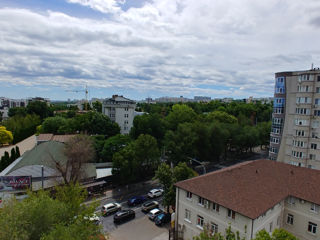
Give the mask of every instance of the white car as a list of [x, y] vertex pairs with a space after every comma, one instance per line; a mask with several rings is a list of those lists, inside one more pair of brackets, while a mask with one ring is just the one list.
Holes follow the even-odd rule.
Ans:
[[102, 214], [104, 215], [108, 215], [110, 214], [118, 211], [121, 210], [121, 205], [118, 203], [109, 203], [105, 205], [102, 208]]
[[154, 221], [157, 216], [162, 213], [163, 213], [163, 211], [157, 208], [156, 208], [152, 210], [148, 213], [148, 215], [149, 219], [153, 221]]
[[153, 189], [148, 192], [148, 197], [152, 198], [161, 196], [163, 193], [163, 189]]

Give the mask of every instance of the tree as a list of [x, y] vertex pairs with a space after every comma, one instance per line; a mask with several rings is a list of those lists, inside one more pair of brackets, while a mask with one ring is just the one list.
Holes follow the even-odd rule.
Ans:
[[0, 143], [1, 145], [11, 143], [13, 141], [13, 137], [12, 132], [7, 130], [6, 127], [2, 126], [0, 126]]
[[[29, 197], [20, 202], [13, 199], [5, 203], [0, 212], [0, 240], [29, 240], [76, 239], [84, 240], [91, 239], [97, 239], [100, 230], [99, 227], [89, 220], [89, 216], [93, 216], [96, 205], [90, 205], [82, 204], [86, 197], [86, 193], [78, 184], [56, 188], [57, 193], [55, 198], [50, 197], [49, 192], [40, 191], [36, 193], [28, 192]], [[71, 232], [73, 235], [67, 234]]]
[[127, 183], [135, 181], [144, 179], [148, 176], [152, 175], [154, 171], [158, 166], [160, 156], [156, 140], [152, 136], [143, 134], [138, 137], [138, 139], [128, 145], [118, 152], [113, 155], [112, 173], [119, 183]]
[[46, 102], [39, 101], [36, 101], [28, 103], [27, 108], [27, 113], [30, 114], [34, 114], [38, 115], [41, 119], [43, 119], [49, 116], [52, 116], [53, 113], [52, 112], [49, 108]]
[[18, 116], [25, 117], [27, 114], [27, 109], [24, 107], [12, 107], [14, 108], [9, 108], [8, 115], [9, 117]]
[[8, 152], [6, 150], [4, 154], [1, 158], [0, 165], [0, 172], [4, 170], [10, 163], [10, 157]]
[[41, 131], [43, 133], [50, 133], [57, 134], [59, 131], [60, 127], [65, 125], [67, 121], [65, 118], [58, 116], [54, 116], [56, 117], [49, 117], [44, 120], [42, 124]]
[[32, 135], [36, 133], [36, 128], [41, 122], [40, 117], [34, 114], [30, 115], [28, 113], [25, 117], [19, 116], [18, 115], [8, 119], [8, 120], [4, 121], [3, 124], [7, 129], [13, 133], [13, 143], [15, 143], [19, 142]]
[[[205, 230], [201, 232], [199, 236], [197, 236], [193, 237], [193, 240], [246, 240], [245, 236], [241, 238], [239, 232], [234, 232], [231, 230], [231, 226], [229, 226], [225, 231], [224, 235], [220, 233], [216, 233], [212, 235], [209, 231], [207, 226], [203, 229]], [[283, 229], [275, 229], [270, 237], [270, 234], [264, 229], [256, 233], [256, 237], [252, 240], [299, 240], [295, 236]]]
[[218, 121], [222, 123], [231, 123], [229, 124], [237, 123], [237, 118], [225, 112], [221, 111], [214, 111], [210, 113], [209, 113], [207, 117], [208, 120], [213, 121]]
[[117, 152], [118, 152], [129, 144], [132, 140], [128, 135], [124, 135], [118, 134], [117, 135], [110, 137], [105, 141], [104, 142], [103, 148], [101, 154], [101, 159], [105, 162], [112, 162], [113, 155]]
[[139, 137], [142, 134], [148, 134], [156, 138], [159, 144], [161, 142], [164, 136], [165, 132], [165, 127], [163, 118], [158, 114], [144, 114], [140, 116], [136, 116], [133, 121], [133, 126], [130, 131], [130, 136], [135, 139]]
[[97, 112], [102, 113], [102, 103], [100, 101], [96, 101], [92, 103], [93, 109]]
[[154, 179], [158, 179], [159, 181], [162, 185], [164, 190], [163, 205], [167, 206], [168, 210], [170, 206], [174, 206], [175, 204], [175, 189], [174, 185], [176, 182], [191, 178], [197, 175], [197, 173], [195, 172], [184, 163], [179, 163], [176, 167], [172, 168], [167, 164], [163, 163], [158, 167], [158, 168], [155, 173]]
[[182, 105], [177, 104], [172, 107], [172, 112], [170, 112], [166, 119], [168, 126], [169, 129], [173, 130], [177, 129], [178, 125], [182, 123], [189, 122], [193, 122], [196, 118], [196, 114], [193, 109], [184, 104]]
[[75, 135], [66, 143], [65, 147], [64, 152], [67, 157], [67, 163], [61, 163], [60, 161], [56, 160], [52, 157], [57, 169], [60, 173], [63, 179], [66, 184], [75, 183], [81, 180], [82, 177], [84, 177], [84, 170], [85, 164], [91, 162], [94, 158], [95, 151], [93, 145], [93, 143], [89, 136], [83, 135]]

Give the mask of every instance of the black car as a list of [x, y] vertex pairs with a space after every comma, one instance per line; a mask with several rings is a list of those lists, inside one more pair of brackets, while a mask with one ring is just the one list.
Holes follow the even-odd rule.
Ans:
[[158, 226], [160, 226], [166, 223], [169, 223], [171, 219], [171, 214], [169, 213], [162, 213], [158, 215], [155, 219], [155, 224]]
[[159, 203], [156, 201], [149, 201], [151, 202], [147, 202], [142, 205], [142, 211], [144, 212], [148, 212], [153, 209], [156, 208], [160, 207], [159, 206]]
[[138, 204], [140, 204], [146, 201], [146, 198], [143, 196], [133, 196], [135, 197], [131, 197], [127, 202], [128, 205], [130, 206], [134, 206]]
[[117, 212], [114, 216], [114, 223], [119, 223], [135, 218], [135, 212], [133, 210], [129, 209], [127, 210], [122, 210]]

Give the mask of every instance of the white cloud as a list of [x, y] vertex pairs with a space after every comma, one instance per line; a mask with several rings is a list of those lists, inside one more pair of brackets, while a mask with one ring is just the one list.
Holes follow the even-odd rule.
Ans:
[[74, 3], [89, 7], [97, 11], [105, 13], [111, 13], [120, 12], [121, 10], [121, 5], [125, 3], [125, 0], [67, 0], [68, 2], [73, 3]]
[[126, 11], [121, 9], [121, 1], [99, 1], [69, 0], [108, 14], [108, 18], [97, 20], [73, 17], [60, 12], [50, 11], [43, 13], [20, 9], [0, 9], [0, 82], [25, 85], [48, 85], [68, 87], [87, 84], [93, 87], [111, 89], [126, 88], [136, 98], [148, 96], [148, 92], [156, 92], [160, 95], [182, 95], [189, 96], [207, 94], [216, 97], [232, 96], [240, 97], [273, 95], [274, 72], [309, 68], [312, 62], [320, 64], [320, 51], [315, 40], [319, 38], [319, 14], [313, 9], [320, 9], [319, 1], [273, 0], [265, 2], [250, 0], [156, 0], [146, 3], [140, 8], [130, 8]]

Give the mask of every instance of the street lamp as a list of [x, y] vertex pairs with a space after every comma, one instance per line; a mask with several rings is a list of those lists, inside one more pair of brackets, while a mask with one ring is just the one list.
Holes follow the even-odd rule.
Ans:
[[199, 164], [203, 167], [203, 174], [206, 174], [206, 170], [205, 165], [201, 162], [195, 159], [196, 158], [186, 157], [190, 160], [190, 164], [192, 160], [193, 161]]

